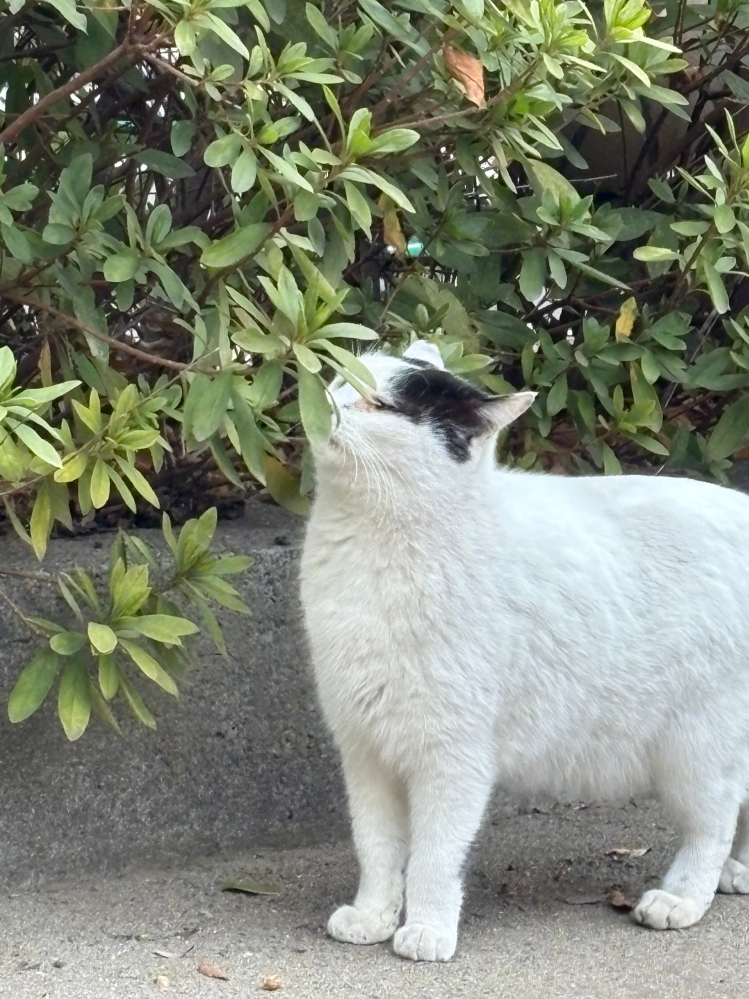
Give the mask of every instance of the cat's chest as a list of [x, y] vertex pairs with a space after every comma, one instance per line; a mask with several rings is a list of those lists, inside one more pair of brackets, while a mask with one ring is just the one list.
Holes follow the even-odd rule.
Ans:
[[387, 544], [363, 544], [360, 539], [347, 539], [332, 543], [326, 539], [313, 539], [306, 544], [302, 562], [302, 596], [308, 627], [312, 632], [327, 631], [350, 633], [355, 629], [362, 638], [373, 634], [382, 639], [386, 633], [391, 640], [406, 640], [434, 630], [435, 623], [444, 619], [447, 612], [452, 618], [472, 587], [449, 563], [444, 552], [425, 544], [413, 544], [397, 539]]

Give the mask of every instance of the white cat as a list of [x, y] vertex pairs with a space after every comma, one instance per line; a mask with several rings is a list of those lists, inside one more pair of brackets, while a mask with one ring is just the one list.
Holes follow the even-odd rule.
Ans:
[[533, 404], [530, 391], [494, 400], [444, 371], [437, 347], [418, 341], [400, 359], [377, 353], [364, 358], [376, 381], [376, 395], [367, 401], [339, 380], [332, 390], [340, 418], [327, 444], [316, 449], [317, 491], [303, 555], [302, 593], [320, 698], [343, 759], [361, 878], [355, 902], [334, 912], [327, 929], [338, 940], [367, 945], [393, 937], [396, 954], [415, 960], [449, 960], [455, 951], [461, 899], [461, 868], [493, 787], [598, 799], [655, 790], [679, 828], [681, 844], [660, 889], [646, 891], [633, 913], [638, 922], [656, 929], [687, 927], [701, 919], [716, 891], [749, 893], [749, 502], [742, 494], [696, 481], [637, 476], [567, 478], [501, 470], [494, 464], [496, 433]]

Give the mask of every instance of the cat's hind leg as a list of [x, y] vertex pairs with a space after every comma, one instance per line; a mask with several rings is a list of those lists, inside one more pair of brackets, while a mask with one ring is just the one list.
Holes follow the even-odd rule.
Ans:
[[408, 815], [405, 789], [401, 782], [384, 767], [374, 750], [358, 747], [341, 747], [355, 846], [360, 868], [360, 882], [354, 904], [341, 907], [329, 918], [328, 934], [339, 941], [362, 945], [378, 943], [390, 938], [398, 926], [403, 903], [404, 869], [408, 848]]
[[719, 883], [719, 891], [728, 894], [749, 894], [749, 799], [745, 799], [740, 809], [734, 841], [730, 856], [724, 864]]
[[676, 821], [680, 834], [680, 846], [660, 888], [645, 892], [632, 914], [636, 922], [654, 929], [678, 929], [687, 927], [699, 921], [709, 907], [723, 875], [736, 828], [740, 796], [729, 782], [722, 782], [718, 776], [712, 782], [706, 774], [699, 786], [673, 776], [673, 780], [660, 786], [661, 797]]

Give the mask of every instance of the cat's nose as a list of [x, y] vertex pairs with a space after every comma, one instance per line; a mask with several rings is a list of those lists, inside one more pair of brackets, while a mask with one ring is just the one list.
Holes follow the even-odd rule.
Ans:
[[374, 412], [382, 407], [382, 402], [376, 397], [366, 398], [360, 397], [354, 405], [354, 408], [363, 412]]

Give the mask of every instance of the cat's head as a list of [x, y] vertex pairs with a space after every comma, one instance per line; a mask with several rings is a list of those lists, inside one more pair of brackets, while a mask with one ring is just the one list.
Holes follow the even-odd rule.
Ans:
[[497, 433], [529, 408], [536, 394], [527, 391], [496, 398], [445, 370], [438, 348], [425, 341], [415, 341], [400, 358], [376, 351], [360, 357], [373, 376], [375, 387], [367, 397], [338, 377], [330, 387], [335, 410], [332, 432], [328, 443], [318, 450], [318, 459], [339, 464], [352, 457], [372, 458], [413, 469], [427, 461], [432, 466], [446, 462], [463, 466], [493, 447]]

